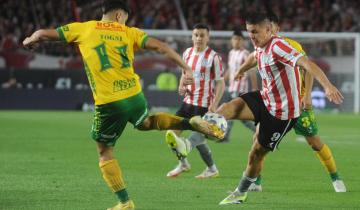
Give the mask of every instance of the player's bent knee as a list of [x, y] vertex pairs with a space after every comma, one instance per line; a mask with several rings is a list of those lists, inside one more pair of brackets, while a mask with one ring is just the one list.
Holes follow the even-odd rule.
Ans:
[[151, 116], [147, 116], [149, 117], [146, 117], [142, 123], [136, 127], [138, 130], [150, 130], [151, 128], [152, 121]]
[[308, 136], [310, 137], [306, 137], [307, 142], [309, 145], [310, 146], [311, 146], [314, 151], [320, 151], [322, 148], [324, 144], [321, 142], [319, 137], [315, 136], [310, 136], [312, 137]]
[[110, 147], [100, 143], [98, 143], [97, 148], [98, 148], [99, 160], [102, 161], [106, 161], [114, 159], [113, 154], [113, 147]]

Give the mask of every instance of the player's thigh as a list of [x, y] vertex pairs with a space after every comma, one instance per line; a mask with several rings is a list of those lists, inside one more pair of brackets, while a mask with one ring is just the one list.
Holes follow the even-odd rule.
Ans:
[[233, 99], [229, 102], [225, 103], [220, 106], [216, 112], [222, 115], [227, 119], [231, 119], [250, 120], [254, 120], [254, 116], [251, 110], [246, 103], [241, 97], [238, 97]]
[[108, 146], [114, 146], [117, 140], [121, 135], [126, 126], [127, 122], [130, 121], [135, 127], [140, 125], [144, 120], [148, 113], [146, 100], [143, 94], [139, 92], [139, 94], [132, 96], [128, 98], [95, 107], [94, 121], [92, 128], [92, 136], [95, 141], [102, 143]]
[[115, 114], [106, 110], [96, 107], [95, 110], [94, 116], [91, 133], [92, 135], [92, 139], [99, 143], [101, 143], [103, 146], [112, 147], [114, 146], [117, 140], [121, 135], [126, 126], [127, 122], [126, 116], [124, 117], [123, 115], [119, 114]]
[[288, 131], [292, 129], [295, 124], [297, 120], [295, 117], [295, 119], [283, 120], [278, 119], [268, 113], [264, 113], [261, 117], [261, 121], [259, 123], [259, 129], [258, 142], [265, 148], [267, 148], [273, 151], [277, 148], [281, 141]]
[[294, 127], [295, 133], [302, 136], [309, 137], [317, 135], [318, 131], [318, 128], [315, 116], [312, 110], [303, 110], [297, 122]]
[[135, 128], [139, 128], [144, 122], [147, 118], [149, 114], [147, 101], [146, 100], [143, 94], [140, 94], [140, 95], [133, 99], [129, 104], [131, 107], [128, 111], [127, 113], [129, 122], [133, 124]]

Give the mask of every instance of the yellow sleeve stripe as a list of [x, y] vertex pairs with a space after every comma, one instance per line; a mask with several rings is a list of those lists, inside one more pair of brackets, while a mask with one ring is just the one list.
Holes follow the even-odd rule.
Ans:
[[142, 49], [146, 46], [145, 45], [149, 38], [148, 35], [145, 35], [141, 43], [141, 47]]
[[56, 27], [56, 30], [59, 36], [61, 41], [63, 41], [67, 42], [63, 31], [61, 28], [62, 27], [58, 27], [57, 29]]

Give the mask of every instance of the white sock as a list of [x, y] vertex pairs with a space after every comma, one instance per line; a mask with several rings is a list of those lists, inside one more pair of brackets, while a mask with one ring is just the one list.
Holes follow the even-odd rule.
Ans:
[[214, 163], [211, 167], [207, 167], [209, 168], [209, 170], [213, 171], [217, 171], [217, 168], [215, 164]]

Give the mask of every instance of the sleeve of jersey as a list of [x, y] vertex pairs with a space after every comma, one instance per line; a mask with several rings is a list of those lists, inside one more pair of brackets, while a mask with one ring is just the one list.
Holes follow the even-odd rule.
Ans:
[[133, 28], [134, 32], [134, 36], [135, 42], [137, 47], [143, 49], [145, 46], [146, 42], [147, 42], [149, 37], [148, 36], [145, 32], [137, 28]]
[[284, 42], [278, 41], [280, 42], [275, 43], [273, 47], [272, 52], [273, 54], [275, 59], [286, 65], [293, 66], [293, 68], [296, 64], [297, 60], [303, 56], [303, 55], [288, 44]]
[[298, 42], [294, 40], [289, 39], [288, 42], [292, 47], [305, 56], [306, 56], [306, 53], [303, 49], [302, 45]]
[[215, 80], [219, 80], [223, 79], [224, 73], [224, 71], [221, 57], [217, 54], [216, 54], [214, 58], [213, 64], [215, 76]]
[[82, 23], [71, 23], [57, 28], [56, 30], [58, 33], [61, 40], [66, 42], [68, 43], [75, 42], [80, 42], [80, 37], [82, 32], [83, 33], [84, 32]]

